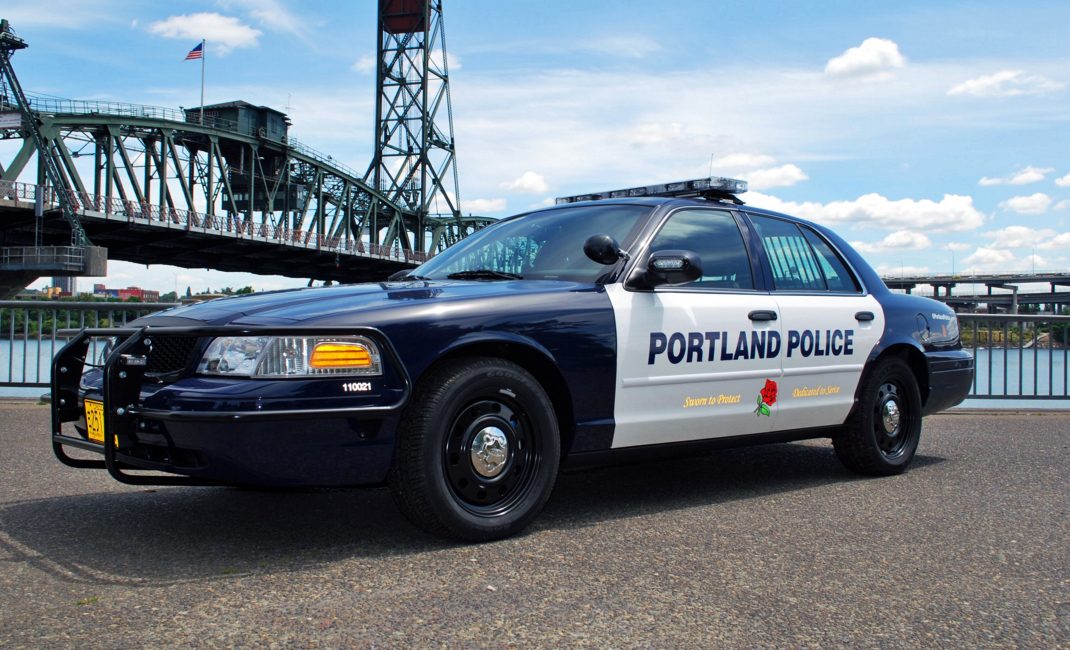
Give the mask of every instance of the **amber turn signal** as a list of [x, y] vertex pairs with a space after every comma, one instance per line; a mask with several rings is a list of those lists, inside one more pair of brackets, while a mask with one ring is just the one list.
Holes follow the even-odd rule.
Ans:
[[360, 368], [372, 366], [372, 359], [370, 353], [364, 345], [358, 343], [336, 342], [324, 342], [316, 345], [309, 360], [309, 367], [318, 369], [339, 368]]

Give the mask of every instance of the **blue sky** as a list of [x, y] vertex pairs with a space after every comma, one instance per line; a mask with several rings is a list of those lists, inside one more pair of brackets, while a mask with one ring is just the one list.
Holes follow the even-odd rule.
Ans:
[[[523, 211], [560, 195], [702, 176], [713, 172], [751, 180], [746, 202], [803, 216], [834, 227], [885, 274], [952, 271], [990, 271], [1070, 269], [1070, 59], [1066, 50], [1067, 2], [697, 2], [658, 3], [625, 1], [506, 3], [483, 0], [444, 0], [462, 198], [466, 211], [500, 217]], [[9, 0], [0, 12], [32, 46], [14, 59], [23, 86], [32, 92], [175, 107], [198, 103], [200, 65], [182, 59], [201, 37], [208, 38], [207, 102], [240, 99], [290, 110], [294, 137], [360, 170], [371, 160], [374, 109], [375, 3], [232, 0], [154, 3], [119, 0]], [[109, 285], [140, 284], [158, 289], [253, 284], [259, 289], [304, 284], [296, 280], [110, 262]]]

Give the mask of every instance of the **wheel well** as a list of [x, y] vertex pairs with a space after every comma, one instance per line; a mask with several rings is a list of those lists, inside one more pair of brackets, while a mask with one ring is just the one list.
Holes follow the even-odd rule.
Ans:
[[562, 459], [566, 456], [574, 440], [575, 430], [571, 395], [564, 378], [554, 363], [544, 355], [532, 348], [523, 345], [504, 342], [480, 342], [458, 348], [450, 351], [435, 361], [421, 376], [426, 375], [429, 369], [443, 362], [462, 358], [479, 357], [491, 357], [505, 359], [520, 366], [534, 377], [545, 391], [553, 406], [558, 423], [561, 440], [561, 451]]
[[906, 362], [914, 374], [922, 400], [922, 406], [926, 405], [930, 392], [929, 380], [926, 360], [922, 352], [907, 344], [899, 344], [891, 346], [880, 354], [878, 359], [889, 357], [897, 357]]

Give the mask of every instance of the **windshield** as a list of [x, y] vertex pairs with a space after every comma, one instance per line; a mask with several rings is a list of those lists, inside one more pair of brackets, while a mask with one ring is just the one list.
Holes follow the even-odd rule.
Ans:
[[411, 275], [434, 279], [507, 280], [518, 276], [526, 280], [557, 280], [586, 283], [594, 283], [608, 268], [589, 259], [583, 252], [584, 241], [591, 235], [602, 233], [610, 235], [619, 242], [625, 242], [642, 219], [652, 211], [650, 207], [626, 205], [591, 205], [581, 207], [537, 212], [493, 225], [457, 243], [413, 271]]

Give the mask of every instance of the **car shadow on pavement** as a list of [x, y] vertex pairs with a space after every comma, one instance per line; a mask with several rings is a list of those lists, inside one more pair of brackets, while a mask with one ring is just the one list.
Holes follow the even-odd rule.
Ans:
[[[535, 524], [538, 529], [584, 527], [603, 521], [789, 493], [829, 484], [881, 479], [860, 476], [850, 472], [839, 462], [829, 440], [779, 444], [714, 451], [701, 455], [560, 475], [553, 497]], [[917, 455], [910, 466], [912, 471], [946, 461], [940, 457]]]
[[[359, 557], [372, 558], [414, 554], [450, 548], [454, 545], [418, 531], [401, 516], [386, 489], [260, 491], [232, 488], [133, 488], [123, 491], [25, 501], [0, 509], [0, 555], [67, 579], [93, 582], [163, 584], [260, 571], [291, 570], [305, 565]], [[785, 493], [858, 479], [840, 466], [830, 446], [790, 444], [721, 451], [705, 455], [561, 475], [550, 502], [529, 531], [593, 526], [599, 522]], [[944, 460], [918, 456], [914, 469]]]

